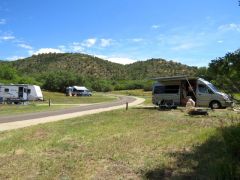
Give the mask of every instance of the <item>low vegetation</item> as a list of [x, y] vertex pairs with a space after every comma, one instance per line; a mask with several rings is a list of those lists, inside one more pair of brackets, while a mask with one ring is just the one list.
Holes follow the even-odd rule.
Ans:
[[228, 110], [214, 111], [207, 116], [192, 117], [185, 114], [182, 110], [166, 111], [162, 111], [152, 108], [137, 107], [139, 108], [132, 108], [127, 111], [123, 110], [119, 110], [62, 121], [40, 125], [13, 131], [0, 133], [0, 178], [3, 179], [50, 179], [54, 178], [63, 179], [143, 179], [161, 179], [165, 178], [182, 179], [238, 179], [240, 174], [239, 150], [240, 146], [240, 116]]

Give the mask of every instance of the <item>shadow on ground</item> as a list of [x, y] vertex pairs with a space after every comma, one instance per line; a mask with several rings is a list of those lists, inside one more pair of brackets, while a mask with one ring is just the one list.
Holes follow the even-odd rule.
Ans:
[[141, 106], [137, 107], [133, 107], [133, 109], [140, 109], [153, 110], [158, 110], [158, 107], [154, 106]]
[[180, 152], [172, 152], [168, 153], [169, 156], [175, 158], [175, 163], [169, 167], [157, 167], [157, 168], [144, 173], [143, 176], [144, 179], [149, 179], [153, 180], [158, 179], [240, 179], [240, 124], [239, 124], [228, 127], [224, 127], [218, 128], [215, 134], [207, 140], [204, 144], [197, 146], [193, 147], [192, 150], [184, 150]]

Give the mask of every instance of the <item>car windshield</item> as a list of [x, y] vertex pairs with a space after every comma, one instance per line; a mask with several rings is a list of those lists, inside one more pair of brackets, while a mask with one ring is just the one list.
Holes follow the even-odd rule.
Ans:
[[213, 91], [218, 92], [220, 91], [212, 84], [210, 82], [208, 85]]

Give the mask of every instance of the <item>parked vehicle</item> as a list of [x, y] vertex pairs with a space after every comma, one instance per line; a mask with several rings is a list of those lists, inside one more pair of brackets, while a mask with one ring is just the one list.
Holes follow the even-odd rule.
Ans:
[[66, 90], [66, 95], [69, 96], [92, 96], [92, 94], [86, 87], [82, 86], [69, 86], [71, 87], [67, 87]]
[[0, 99], [2, 102], [13, 103], [17, 104], [26, 101], [43, 100], [43, 97], [42, 92], [40, 87], [36, 85], [20, 84], [11, 84], [9, 85], [0, 85]]
[[228, 95], [219, 91], [214, 85], [207, 81], [201, 78], [194, 77], [180, 76], [174, 76], [172, 77], [164, 77], [154, 78], [157, 82], [153, 85], [152, 96], [152, 103], [156, 105], [161, 105], [164, 101], [168, 100], [172, 100], [176, 105], [185, 106], [187, 101], [188, 97], [190, 97], [196, 102], [196, 106], [209, 107], [214, 108], [212, 109], [223, 108], [228, 107], [233, 105], [232, 101]]

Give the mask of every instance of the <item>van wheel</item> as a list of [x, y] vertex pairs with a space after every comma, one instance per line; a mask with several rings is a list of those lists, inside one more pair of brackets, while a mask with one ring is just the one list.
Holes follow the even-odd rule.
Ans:
[[212, 101], [209, 106], [210, 106], [211, 109], [217, 109], [221, 108], [221, 106], [220, 102], [216, 101]]

